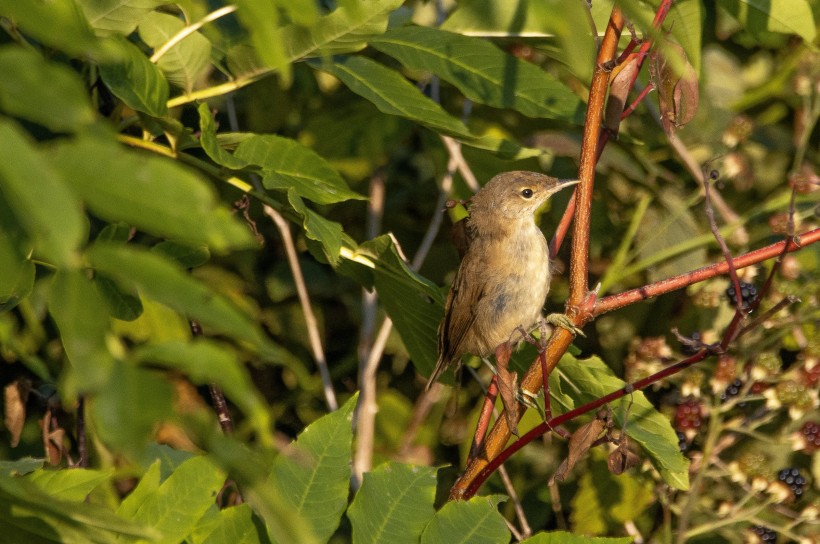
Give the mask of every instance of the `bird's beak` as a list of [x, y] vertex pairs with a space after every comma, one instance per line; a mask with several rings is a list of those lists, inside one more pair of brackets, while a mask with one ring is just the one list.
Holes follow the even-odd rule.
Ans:
[[578, 184], [582, 181], [581, 180], [575, 179], [560, 179], [559, 182], [559, 187], [562, 189], [566, 187]]

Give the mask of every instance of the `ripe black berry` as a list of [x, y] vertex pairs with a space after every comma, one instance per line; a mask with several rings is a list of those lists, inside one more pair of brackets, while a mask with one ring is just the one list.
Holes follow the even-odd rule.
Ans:
[[[757, 290], [755, 285], [741, 281], [739, 283], [741, 292], [742, 308], [747, 309], [757, 296]], [[737, 303], [737, 297], [734, 284], [733, 283], [726, 289], [726, 294], [734, 307]]]
[[759, 538], [762, 543], [772, 543], [777, 541], [777, 533], [773, 530], [767, 527], [758, 525], [751, 527], [751, 531]]
[[792, 467], [786, 468], [779, 471], [778, 475], [778, 479], [789, 487], [794, 494], [795, 498], [799, 499], [803, 493], [803, 489], [806, 483], [805, 478], [800, 473], [799, 469]]
[[723, 403], [738, 395], [743, 387], [743, 382], [737, 377], [725, 390], [720, 396], [721, 403]]
[[677, 431], [676, 434], [677, 435], [679, 448], [682, 453], [685, 453], [689, 447], [688, 441], [685, 433], [681, 431]]

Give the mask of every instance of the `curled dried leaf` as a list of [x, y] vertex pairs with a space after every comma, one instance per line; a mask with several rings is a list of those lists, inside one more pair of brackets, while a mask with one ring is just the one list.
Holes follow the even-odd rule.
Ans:
[[22, 432], [24, 427], [26, 415], [26, 404], [31, 387], [31, 383], [27, 380], [23, 379], [19, 379], [5, 386], [4, 391], [4, 423], [9, 432], [11, 437], [10, 442], [11, 447], [16, 447], [19, 443]]
[[662, 126], [667, 134], [671, 134], [674, 130], [683, 126], [693, 119], [697, 110], [699, 98], [697, 73], [689, 62], [683, 49], [680, 45], [666, 40], [664, 47], [653, 54], [650, 70], [658, 95]]

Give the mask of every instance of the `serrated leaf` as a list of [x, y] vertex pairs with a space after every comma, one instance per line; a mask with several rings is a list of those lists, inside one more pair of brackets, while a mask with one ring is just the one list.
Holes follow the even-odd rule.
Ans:
[[329, 204], [354, 199], [366, 199], [362, 195], [350, 190], [344, 179], [327, 161], [313, 151], [294, 140], [273, 135], [255, 135], [239, 143], [233, 156], [249, 164], [260, 167], [265, 188], [272, 190], [293, 190], [301, 197], [320, 204]]
[[[76, 73], [63, 64], [47, 61], [33, 49], [25, 49], [15, 46], [5, 46], [0, 49], [0, 73], [11, 75], [0, 79], [0, 109], [10, 114], [42, 125], [56, 132], [68, 132], [80, 129], [94, 122], [96, 117], [83, 84]], [[58, 94], [54, 92], [54, 88], [61, 90]]]
[[75, 252], [86, 236], [85, 220], [79, 200], [67, 185], [60, 172], [50, 166], [41, 153], [29, 141], [20, 128], [9, 120], [0, 119], [0, 140], [3, 144], [0, 148], [0, 192], [20, 225], [26, 233], [36, 252], [58, 264], [69, 265], [77, 264]]
[[233, 216], [228, 209], [220, 205], [211, 186], [193, 172], [168, 159], [127, 150], [102, 138], [84, 137], [62, 142], [53, 147], [49, 157], [94, 214], [108, 221], [121, 221], [152, 234], [194, 244], [205, 244], [217, 251], [253, 246], [254, 242], [246, 227]]
[[75, 0], [84, 12], [88, 21], [99, 36], [114, 33], [125, 35], [131, 34], [144, 17], [158, 7], [172, 2], [172, 0]]
[[[660, 473], [666, 483], [677, 489], [686, 490], [689, 485], [688, 461], [680, 452], [677, 436], [668, 419], [654, 408], [640, 390], [611, 404], [617, 426], [623, 429], [625, 413], [630, 400], [632, 404], [625, 430], [629, 438], [641, 446], [642, 450]], [[597, 357], [578, 359], [566, 353], [554, 373], [565, 384], [560, 388], [573, 399], [573, 405], [566, 405], [564, 396], [552, 397], [553, 413], [560, 414], [572, 408], [590, 402], [627, 385], [620, 379]]]
[[[187, 92], [191, 91], [209, 68], [210, 62], [211, 44], [206, 37], [196, 30], [184, 38], [167, 50], [157, 61], [157, 65], [166, 76], [169, 81]], [[177, 17], [164, 13], [150, 12], [139, 25], [139, 35], [144, 42], [155, 50], [160, 48], [186, 26], [184, 22]]]
[[63, 347], [70, 362], [77, 383], [82, 391], [94, 391], [107, 383], [114, 365], [114, 360], [107, 346], [106, 339], [110, 325], [106, 304], [89, 279], [82, 272], [60, 270], [55, 276], [50, 286], [49, 310], [58, 327]]
[[113, 94], [134, 110], [143, 112], [156, 117], [162, 117], [168, 113], [167, 103], [169, 95], [169, 88], [168, 83], [160, 69], [148, 59], [138, 47], [126, 39], [120, 39], [124, 53], [122, 58], [116, 62], [100, 64], [100, 74], [103, 80]]
[[519, 544], [630, 544], [634, 541], [633, 537], [618, 537], [614, 538], [602, 537], [591, 537], [583, 535], [578, 535], [563, 531], [555, 531], [547, 533], [538, 533], [524, 540]]
[[718, 0], [718, 4], [746, 27], [753, 35], [764, 31], [797, 34], [808, 43], [813, 43], [817, 31], [810, 3], [806, 0]]
[[158, 255], [145, 250], [132, 247], [96, 243], [88, 250], [88, 256], [93, 266], [126, 287], [135, 287], [143, 294], [197, 320], [215, 331], [230, 335], [239, 340], [243, 340], [263, 350], [269, 348], [267, 340], [251, 318], [239, 310], [230, 302], [187, 274], [176, 264]]
[[217, 139], [216, 128], [216, 123], [210, 109], [207, 104], [203, 103], [198, 106], [201, 134], [200, 139], [200, 143], [203, 149], [210, 158], [219, 165], [236, 170], [241, 169], [247, 166], [246, 162], [230, 153], [221, 147]]
[[425, 529], [421, 540], [422, 544], [431, 544], [443, 542], [450, 544], [479, 544], [483, 543], [490, 544], [509, 542], [511, 536], [504, 519], [497, 509], [498, 504], [507, 500], [507, 497], [500, 495], [474, 497], [468, 501], [452, 501], [445, 504], [436, 514]]
[[145, 539], [151, 540], [159, 536], [156, 532], [147, 527], [119, 518], [106, 508], [82, 502], [68, 501], [52, 497], [24, 478], [13, 477], [0, 473], [0, 502], [3, 506], [0, 510], [0, 530], [5, 542], [22, 542], [34, 544], [113, 544], [117, 542], [125, 543]]
[[68, 470], [38, 470], [29, 474], [25, 478], [51, 497], [74, 502], [82, 502], [97, 487], [111, 478], [114, 470], [77, 469]]
[[217, 493], [223, 486], [225, 479], [225, 473], [204, 456], [196, 456], [184, 462], [151, 494], [145, 498], [129, 517], [135, 521], [153, 527], [162, 534], [164, 542], [181, 542], [194, 528], [196, 523], [213, 503]]
[[307, 521], [318, 541], [325, 542], [333, 535], [346, 508], [351, 471], [352, 415], [359, 396], [354, 394], [342, 407], [310, 424], [298, 437], [296, 441], [276, 458], [268, 483], [276, 489], [303, 519]]
[[307, 207], [295, 189], [289, 189], [288, 194], [288, 200], [292, 208], [303, 218], [302, 225], [307, 237], [320, 243], [326, 257], [332, 266], [339, 262], [342, 244], [343, 232], [341, 224], [329, 220]]
[[421, 91], [397, 72], [365, 57], [359, 56], [349, 56], [323, 61], [310, 61], [310, 65], [317, 69], [331, 74], [338, 78], [352, 91], [373, 103], [383, 113], [404, 117], [442, 134], [449, 135], [470, 146], [492, 151], [506, 158], [515, 159], [538, 156], [542, 151], [522, 147], [513, 141], [487, 136], [476, 136], [459, 120], [447, 113], [440, 105], [423, 95]]
[[437, 286], [422, 276], [412, 271], [406, 262], [401, 259], [391, 239], [386, 234], [359, 246], [358, 253], [371, 256], [375, 263], [374, 282], [381, 301], [396, 327], [418, 371], [424, 375], [429, 375], [435, 365], [437, 357], [437, 327], [443, 316], [443, 298]]
[[267, 542], [266, 535], [260, 537], [259, 528], [255, 522], [253, 516], [254, 512], [249, 505], [245, 504], [240, 505], [220, 510], [213, 528], [201, 542], [205, 544], [262, 544]]
[[347, 514], [352, 526], [353, 544], [372, 544], [383, 543], [387, 544], [418, 543], [426, 526], [435, 515], [434, 504], [436, 481], [436, 468], [414, 466], [393, 462], [388, 462], [377, 467], [371, 472], [365, 473], [362, 485], [351, 503]]
[[511, 108], [531, 117], [557, 119], [578, 124], [583, 121], [585, 106], [577, 96], [561, 82], [533, 64], [518, 59], [502, 51], [490, 42], [428, 27], [407, 26], [393, 29], [371, 41], [371, 46], [397, 59], [408, 69], [429, 71], [455, 86], [469, 99], [498, 108]]

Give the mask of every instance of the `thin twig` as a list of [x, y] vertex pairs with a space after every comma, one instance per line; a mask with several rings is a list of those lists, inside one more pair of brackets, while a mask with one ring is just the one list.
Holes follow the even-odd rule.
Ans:
[[327, 406], [329, 410], [334, 411], [338, 408], [338, 404], [329, 371], [318, 327], [318, 323], [312, 308], [309, 296], [291, 232], [289, 223], [275, 210], [269, 206], [265, 205], [262, 210], [275, 224], [281, 235], [289, 264], [305, 319], [310, 347], [321, 377]]
[[733, 259], [730, 251], [724, 239], [720, 233], [712, 206], [711, 191], [710, 183], [712, 176], [708, 176], [703, 175], [704, 202], [705, 212], [708, 219], [711, 230], [720, 247], [727, 265], [730, 278], [735, 290], [736, 298], [736, 311], [741, 314], [744, 314], [743, 299], [741, 295], [741, 287], [737, 272], [733, 264]]
[[80, 468], [87, 468], [89, 465], [85, 419], [85, 395], [80, 395], [78, 399], [78, 403], [76, 415], [76, 427], [77, 437], [78, 457], [76, 466]]

